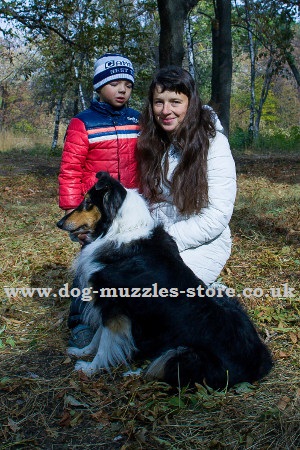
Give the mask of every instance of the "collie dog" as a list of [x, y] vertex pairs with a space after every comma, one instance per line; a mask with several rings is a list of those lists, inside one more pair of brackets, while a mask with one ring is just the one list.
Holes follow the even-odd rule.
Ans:
[[95, 354], [92, 362], [79, 360], [74, 368], [90, 376], [104, 369], [123, 364], [128, 365], [131, 360], [151, 360], [145, 376], [149, 379], [158, 379], [174, 386], [192, 385], [197, 382], [215, 389], [221, 389], [243, 382], [251, 383], [262, 378], [272, 369], [272, 359], [270, 353], [244, 309], [235, 298], [230, 298], [221, 289], [214, 293], [205, 286], [185, 264], [181, 258], [175, 242], [162, 227], [155, 224], [141, 195], [134, 190], [127, 189], [105, 172], [98, 172], [97, 177], [98, 181], [86, 195], [81, 205], [58, 222], [58, 227], [74, 234], [86, 233], [87, 239], [74, 265], [76, 277], [79, 281], [82, 292], [91, 294], [91, 300], [86, 304], [84, 322], [94, 328], [95, 334], [90, 344], [82, 349], [69, 347], [68, 354], [78, 357]]

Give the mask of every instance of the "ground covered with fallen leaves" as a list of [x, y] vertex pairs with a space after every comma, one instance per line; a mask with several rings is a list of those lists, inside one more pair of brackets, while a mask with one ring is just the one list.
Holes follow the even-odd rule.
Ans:
[[[199, 385], [193, 392], [183, 388], [180, 392], [171, 391], [167, 385], [143, 380], [141, 376], [123, 377], [125, 369], [121, 366], [110, 374], [104, 373], [90, 379], [73, 371], [74, 363], [65, 353], [68, 337], [66, 322], [69, 300], [57, 291], [71, 281], [68, 269], [79, 247], [54, 225], [62, 215], [57, 205], [57, 178], [59, 158], [25, 150], [0, 153], [0, 210], [1, 232], [0, 289], [0, 449], [92, 449], [173, 449], [282, 449], [295, 450], [300, 448], [300, 331], [299, 327], [300, 309], [300, 156], [283, 156], [272, 157], [236, 156], [238, 179], [238, 196], [231, 225], [233, 237], [233, 251], [220, 280], [236, 291], [274, 355], [275, 367], [268, 377], [255, 385], [243, 384], [221, 392], [208, 391]], [[51, 295], [42, 297], [35, 294], [31, 297], [8, 289], [41, 287], [52, 288]]]

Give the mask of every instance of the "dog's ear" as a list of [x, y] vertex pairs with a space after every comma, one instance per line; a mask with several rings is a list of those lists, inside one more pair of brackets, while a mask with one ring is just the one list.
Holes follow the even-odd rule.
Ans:
[[125, 188], [120, 184], [114, 186], [114, 188], [108, 190], [105, 194], [103, 198], [103, 204], [104, 210], [107, 216], [111, 218], [113, 220], [116, 216], [119, 210], [123, 203], [127, 193], [126, 192]]
[[96, 191], [101, 190], [103, 195], [102, 201], [105, 214], [113, 220], [122, 204], [126, 196], [126, 190], [120, 182], [112, 177], [106, 172], [97, 172], [96, 176], [98, 180], [95, 186]]
[[98, 180], [95, 185], [95, 189], [98, 190], [107, 189], [111, 186], [112, 180], [112, 179], [108, 172], [101, 171], [97, 173], [96, 176]]

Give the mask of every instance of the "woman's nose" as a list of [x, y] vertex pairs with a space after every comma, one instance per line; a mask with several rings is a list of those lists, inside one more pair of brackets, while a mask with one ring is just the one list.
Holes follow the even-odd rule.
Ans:
[[163, 105], [162, 114], [166, 115], [170, 113], [170, 105], [167, 103], [166, 103]]

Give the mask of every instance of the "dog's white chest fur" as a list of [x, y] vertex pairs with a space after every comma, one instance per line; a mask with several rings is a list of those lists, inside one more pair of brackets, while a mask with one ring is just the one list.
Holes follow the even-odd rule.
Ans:
[[81, 288], [89, 287], [89, 281], [93, 273], [101, 270], [106, 266], [99, 261], [101, 258], [101, 249], [108, 245], [112, 245], [116, 248], [123, 244], [131, 242], [137, 239], [148, 237], [155, 225], [145, 202], [143, 198], [139, 195], [137, 191], [131, 190], [127, 190], [127, 194], [125, 199], [114, 220], [107, 233], [104, 237], [100, 237], [83, 248], [73, 265], [73, 269], [77, 275]]

